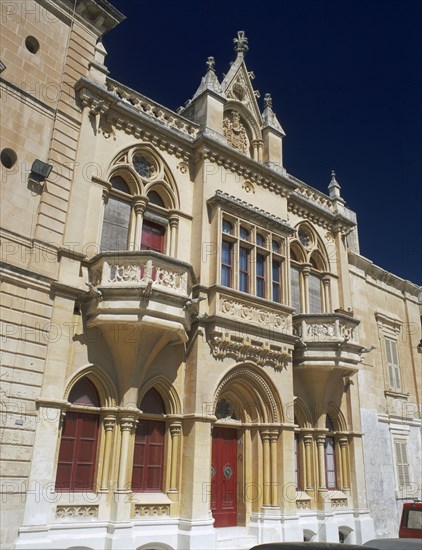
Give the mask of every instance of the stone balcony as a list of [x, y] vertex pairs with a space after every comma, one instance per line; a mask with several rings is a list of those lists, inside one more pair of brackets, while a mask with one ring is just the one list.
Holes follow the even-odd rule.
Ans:
[[295, 346], [294, 356], [295, 360], [295, 369], [299, 370], [318, 371], [320, 376], [322, 371], [335, 372], [342, 376], [351, 375], [357, 372], [361, 359], [362, 347], [359, 343], [358, 330], [359, 320], [350, 315], [339, 313], [307, 314], [293, 315], [293, 332], [299, 339]]
[[182, 340], [185, 336], [190, 327], [190, 318], [186, 311], [186, 303], [191, 295], [194, 278], [193, 270], [190, 264], [178, 260], [153, 251], [127, 251], [123, 252], [104, 252], [91, 259], [87, 265], [88, 269], [90, 293], [87, 303], [86, 318], [88, 327], [120, 324], [128, 326], [142, 326], [143, 330], [148, 327], [177, 332]]

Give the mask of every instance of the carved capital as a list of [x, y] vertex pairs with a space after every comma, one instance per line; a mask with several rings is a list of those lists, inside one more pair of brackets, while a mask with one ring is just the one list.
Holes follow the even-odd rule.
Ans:
[[180, 435], [182, 427], [180, 422], [178, 422], [170, 425], [170, 433], [172, 438]]
[[106, 432], [109, 432], [113, 430], [116, 423], [116, 417], [114, 416], [108, 415], [103, 418], [103, 425]]
[[303, 441], [305, 446], [311, 446], [313, 441], [313, 436], [310, 434], [305, 434], [303, 437]]
[[169, 218], [169, 224], [171, 228], [177, 228], [179, 224], [179, 219], [177, 215], [171, 215]]
[[122, 432], [127, 431], [131, 432], [135, 429], [138, 422], [138, 420], [133, 417], [124, 417], [120, 419], [120, 425]]
[[348, 442], [347, 438], [340, 438], [338, 441], [339, 444], [341, 448], [345, 448], [346, 447]]
[[326, 440], [326, 436], [324, 435], [318, 435], [316, 439], [316, 444], [317, 442], [318, 447], [326, 445], [325, 444]]

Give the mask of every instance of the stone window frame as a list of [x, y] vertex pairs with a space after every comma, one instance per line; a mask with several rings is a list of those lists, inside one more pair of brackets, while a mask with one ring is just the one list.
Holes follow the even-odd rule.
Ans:
[[[401, 358], [401, 354], [399, 342], [403, 324], [399, 319], [392, 317], [380, 312], [375, 312], [375, 316], [377, 324], [380, 343], [380, 351], [383, 368], [385, 392], [386, 394], [400, 397], [406, 397], [402, 373], [401, 367], [402, 363]], [[391, 377], [387, 354], [387, 341], [395, 342], [398, 365], [396, 365], [400, 380], [400, 385], [399, 387]]]
[[[218, 217], [218, 241], [220, 245], [218, 249], [218, 263], [217, 284], [222, 285], [222, 248], [221, 243], [225, 241], [230, 243], [232, 248], [232, 275], [230, 288], [240, 291], [240, 248], [246, 248], [249, 253], [248, 288], [247, 294], [256, 298], [267, 300], [274, 303], [287, 304], [286, 290], [287, 286], [286, 259], [286, 240], [284, 236], [257, 223], [247, 220], [239, 215], [235, 215], [226, 210], [221, 209]], [[265, 296], [260, 298], [257, 294], [257, 281], [256, 258], [258, 254], [265, 256], [265, 267], [264, 271], [265, 283]], [[273, 275], [272, 268], [274, 260], [280, 262], [280, 282], [281, 288], [280, 301], [273, 301]], [[223, 221], [231, 222], [233, 230], [230, 235], [223, 231]], [[249, 232], [248, 239], [241, 239], [241, 229]], [[265, 241], [264, 246], [257, 243], [257, 235], [259, 235], [258, 240], [264, 236]], [[274, 251], [273, 243], [277, 244], [279, 252]]]

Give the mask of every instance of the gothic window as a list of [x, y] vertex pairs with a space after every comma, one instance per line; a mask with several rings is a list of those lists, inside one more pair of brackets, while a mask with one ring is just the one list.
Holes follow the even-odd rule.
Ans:
[[[73, 492], [94, 490], [99, 426], [99, 419], [98, 408], [100, 404], [99, 398], [96, 388], [87, 378], [83, 378], [71, 390], [68, 400], [75, 408], [67, 411], [63, 424], [55, 485], [57, 489]], [[84, 407], [84, 412], [77, 410], [79, 405]]]
[[329, 431], [326, 437], [325, 444], [325, 460], [326, 482], [327, 489], [337, 489], [337, 478], [336, 465], [335, 446], [334, 429], [333, 424], [331, 419], [327, 414], [326, 421], [326, 427]]
[[172, 231], [167, 231], [171, 221], [169, 210], [174, 208], [174, 194], [168, 182], [168, 172], [160, 162], [147, 152], [142, 150], [135, 150], [124, 155], [117, 161], [115, 170], [109, 180], [110, 186], [105, 194], [105, 203], [100, 247], [100, 251], [152, 250], [164, 253], [175, 254], [175, 246], [177, 218], [172, 226]]
[[327, 290], [324, 295], [324, 285], [323, 281], [327, 266], [322, 245], [314, 235], [312, 235], [311, 231], [307, 226], [298, 228], [298, 239], [292, 242], [290, 250], [290, 259], [291, 305], [295, 309], [295, 313], [306, 313], [315, 314], [329, 311], [330, 306], [329, 287], [329, 278], [325, 281], [327, 285]]
[[135, 436], [133, 465], [132, 476], [132, 490], [136, 492], [162, 492], [163, 484], [164, 460], [165, 434], [165, 421], [162, 419], [165, 412], [164, 404], [160, 395], [153, 387], [145, 395], [140, 404], [140, 410], [144, 413], [138, 424]]
[[250, 223], [230, 217], [230, 221], [226, 215], [222, 219], [221, 236], [221, 284], [261, 298], [271, 299], [275, 302], [283, 303], [283, 272], [284, 262], [283, 247], [280, 237], [275, 238], [272, 233], [266, 232]]

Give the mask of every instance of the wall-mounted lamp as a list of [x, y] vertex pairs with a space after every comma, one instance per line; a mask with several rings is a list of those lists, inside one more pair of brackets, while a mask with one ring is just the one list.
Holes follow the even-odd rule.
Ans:
[[45, 180], [50, 174], [53, 167], [53, 166], [42, 161], [38, 159], [35, 159], [31, 167], [31, 176], [35, 179], [39, 181]]

